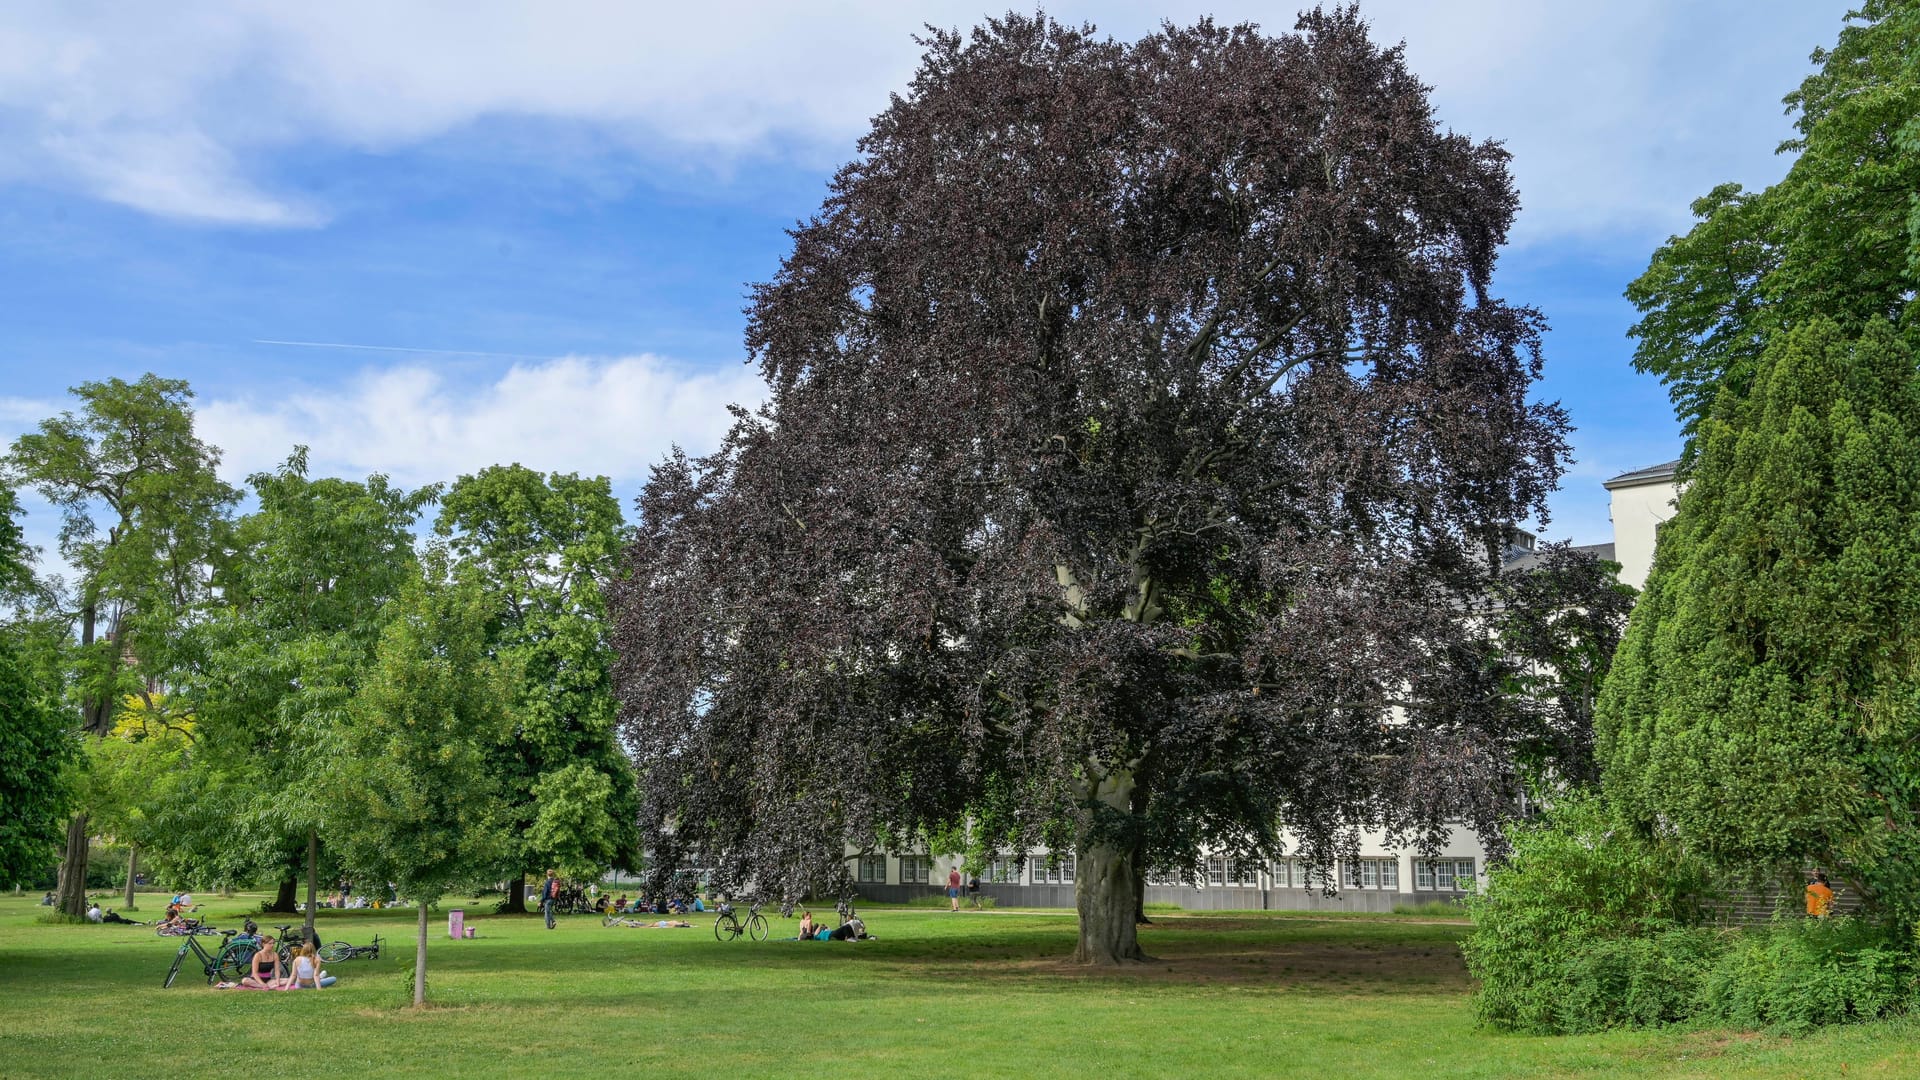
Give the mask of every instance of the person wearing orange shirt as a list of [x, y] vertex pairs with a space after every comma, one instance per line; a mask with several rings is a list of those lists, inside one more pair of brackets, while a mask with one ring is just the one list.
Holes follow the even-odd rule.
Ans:
[[1811, 917], [1824, 918], [1830, 915], [1834, 893], [1823, 870], [1814, 874], [1814, 880], [1806, 886], [1806, 914]]

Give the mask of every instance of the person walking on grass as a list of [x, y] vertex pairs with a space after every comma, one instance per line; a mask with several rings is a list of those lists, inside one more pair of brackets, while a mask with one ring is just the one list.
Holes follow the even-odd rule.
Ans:
[[548, 869], [542, 888], [542, 900], [541, 904], [547, 929], [551, 930], [555, 928], [555, 908], [558, 902], [561, 886], [554, 869]]
[[957, 865], [949, 871], [947, 882], [947, 893], [950, 900], [950, 910], [957, 913], [960, 909], [960, 897], [962, 881], [962, 876]]

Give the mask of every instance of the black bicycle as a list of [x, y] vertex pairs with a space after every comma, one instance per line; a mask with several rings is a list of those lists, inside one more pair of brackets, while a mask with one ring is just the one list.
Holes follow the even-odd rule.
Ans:
[[716, 939], [723, 942], [735, 940], [745, 933], [755, 941], [764, 941], [768, 934], [768, 922], [761, 912], [761, 904], [753, 903], [745, 920], [739, 918], [731, 904], [723, 903], [719, 906], [714, 928]]
[[253, 954], [257, 949], [257, 941], [233, 930], [216, 931], [223, 939], [220, 945], [211, 950], [200, 943], [201, 933], [185, 937], [163, 982], [163, 988], [170, 988], [178, 977], [190, 951], [195, 955], [209, 984], [224, 981], [235, 981], [249, 969]]
[[318, 954], [321, 959], [328, 962], [337, 962], [356, 959], [378, 959], [381, 945], [381, 938], [376, 934], [368, 946], [355, 946], [343, 941], [330, 942], [319, 949]]

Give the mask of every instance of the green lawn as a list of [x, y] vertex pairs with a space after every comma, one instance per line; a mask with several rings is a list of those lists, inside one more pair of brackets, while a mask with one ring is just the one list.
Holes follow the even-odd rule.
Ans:
[[[1314, 1077], [1920, 1077], [1920, 1025], [1912, 1021], [1839, 1029], [1801, 1040], [1719, 1032], [1629, 1033], [1573, 1038], [1516, 1037], [1475, 1029], [1456, 943], [1465, 927], [1406, 918], [1162, 917], [1142, 938], [1161, 963], [1123, 974], [1089, 974], [1058, 963], [1072, 945], [1073, 922], [1062, 914], [871, 909], [872, 943], [716, 942], [706, 918], [689, 930], [603, 928], [597, 919], [568, 918], [551, 934], [534, 918], [477, 916], [478, 940], [453, 942], [435, 917], [428, 1011], [408, 1009], [404, 977], [412, 962], [410, 913], [354, 912], [323, 919], [323, 936], [361, 942], [376, 932], [402, 946], [380, 960], [329, 965], [341, 982], [317, 994], [214, 992], [190, 972], [170, 991], [159, 986], [179, 939], [158, 939], [147, 928], [42, 925], [30, 898], [0, 897], [0, 1077], [250, 1075], [839, 1077], [1091, 1075], [1101, 1077], [1293, 1076]], [[252, 897], [208, 903], [217, 924], [234, 925]], [[776, 936], [795, 924], [774, 918]]]

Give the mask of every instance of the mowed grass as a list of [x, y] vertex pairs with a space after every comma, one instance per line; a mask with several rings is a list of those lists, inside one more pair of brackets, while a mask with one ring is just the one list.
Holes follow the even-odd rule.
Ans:
[[[466, 905], [478, 939], [447, 940], [443, 914], [432, 920], [428, 1009], [409, 1009], [405, 977], [413, 962], [411, 912], [322, 914], [322, 937], [363, 943], [376, 932], [395, 947], [379, 960], [328, 964], [341, 982], [320, 993], [214, 992], [191, 970], [169, 991], [159, 985], [179, 942], [137, 927], [43, 925], [31, 898], [0, 897], [0, 1077], [275, 1075], [840, 1077], [1093, 1075], [1104, 1077], [1887, 1077], [1920, 1077], [1920, 1026], [1909, 1020], [1831, 1030], [1800, 1040], [1727, 1032], [1631, 1032], [1579, 1038], [1525, 1038], [1475, 1028], [1457, 945], [1465, 926], [1397, 917], [1158, 916], [1142, 942], [1161, 962], [1122, 973], [1090, 973], [1061, 963], [1073, 944], [1074, 921], [1061, 913], [864, 910], [877, 941], [859, 944], [715, 941], [708, 915], [686, 930], [604, 928], [597, 919], [574, 916], [549, 933], [536, 917], [491, 917], [486, 901]], [[258, 896], [207, 904], [217, 925], [236, 925]], [[774, 917], [774, 936], [792, 936], [795, 923]]]

